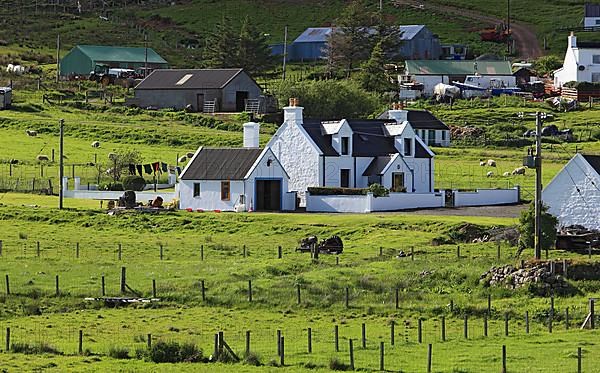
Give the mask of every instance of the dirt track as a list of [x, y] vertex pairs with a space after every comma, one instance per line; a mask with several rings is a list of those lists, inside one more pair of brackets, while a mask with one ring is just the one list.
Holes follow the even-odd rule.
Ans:
[[[408, 6], [421, 7], [422, 9], [446, 15], [451, 14], [470, 18], [479, 21], [490, 24], [490, 26], [494, 26], [505, 21], [504, 19], [493, 16], [483, 14], [473, 10], [438, 4], [426, 3], [424, 1], [406, 0], [395, 0], [394, 3], [397, 6], [407, 5]], [[511, 22], [512, 35], [515, 42], [518, 53], [518, 57], [524, 60], [529, 60], [537, 58], [543, 55], [543, 51], [531, 26], [517, 21], [518, 22]]]
[[454, 216], [476, 216], [487, 217], [510, 218], [518, 218], [521, 212], [529, 206], [522, 204], [520, 205], [496, 206], [470, 207], [449, 208], [431, 209], [426, 209], [407, 212], [408, 214], [427, 215]]

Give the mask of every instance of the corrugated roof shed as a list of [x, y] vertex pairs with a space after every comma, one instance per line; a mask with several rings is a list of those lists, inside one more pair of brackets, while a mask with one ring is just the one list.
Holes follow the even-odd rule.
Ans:
[[219, 89], [224, 87], [234, 78], [244, 71], [240, 68], [234, 69], [185, 69], [155, 70], [135, 88], [136, 90], [153, 89]]
[[[294, 43], [320, 43], [327, 42], [328, 38], [335, 29], [336, 28], [330, 27], [323, 27], [321, 28], [307, 28], [299, 37], [294, 40]], [[412, 40], [426, 25], [401, 25], [397, 27], [402, 31], [401, 40]], [[375, 29], [369, 29], [369, 32], [375, 33]]]
[[182, 177], [183, 180], [243, 180], [243, 179], [264, 149], [254, 148], [203, 148], [188, 166]]
[[[107, 62], [145, 62], [145, 58], [146, 49], [142, 47], [127, 47], [105, 46], [77, 45], [75, 48], [79, 49], [84, 54], [94, 61]], [[148, 63], [157, 64], [167, 64], [167, 61], [165, 60], [151, 48], [148, 48]]]
[[585, 6], [585, 17], [600, 17], [600, 4], [590, 3], [586, 3]]
[[408, 60], [406, 63], [406, 72], [410, 75], [473, 75], [477, 74], [484, 75], [512, 75], [512, 69], [509, 61], [474, 61], [434, 60]]

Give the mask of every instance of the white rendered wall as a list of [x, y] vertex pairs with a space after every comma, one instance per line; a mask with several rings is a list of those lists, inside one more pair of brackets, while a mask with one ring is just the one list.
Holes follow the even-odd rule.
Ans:
[[519, 203], [519, 188], [515, 188], [511, 189], [479, 189], [474, 192], [464, 192], [454, 191], [454, 207], [471, 206], [482, 206], [497, 205]]
[[[230, 181], [230, 200], [226, 201], [221, 200], [221, 181], [203, 181], [181, 180], [179, 184], [180, 196], [180, 209], [184, 209], [191, 208], [195, 210], [200, 209], [210, 211], [215, 210], [230, 211], [234, 210], [235, 205], [239, 203], [239, 196], [244, 194], [244, 181]], [[197, 197], [193, 197], [193, 186], [195, 182], [200, 182], [200, 195]]]

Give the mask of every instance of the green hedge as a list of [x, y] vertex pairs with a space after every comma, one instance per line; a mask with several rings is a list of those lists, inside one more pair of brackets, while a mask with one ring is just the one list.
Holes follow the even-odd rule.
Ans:
[[330, 187], [309, 187], [308, 192], [312, 195], [366, 195], [370, 189], [364, 188], [352, 188]]

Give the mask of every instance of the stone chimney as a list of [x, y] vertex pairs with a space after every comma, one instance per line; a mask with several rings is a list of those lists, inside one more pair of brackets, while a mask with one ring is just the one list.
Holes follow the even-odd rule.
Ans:
[[244, 124], [243, 125], [243, 144], [244, 148], [259, 148], [259, 134], [260, 124], [255, 122], [249, 122]]
[[303, 122], [303, 107], [298, 106], [300, 101], [296, 98], [289, 98], [289, 106], [284, 108], [284, 122], [288, 122], [297, 124], [301, 125]]
[[572, 30], [568, 38], [568, 48], [570, 49], [577, 48], [577, 39], [573, 31]]

